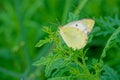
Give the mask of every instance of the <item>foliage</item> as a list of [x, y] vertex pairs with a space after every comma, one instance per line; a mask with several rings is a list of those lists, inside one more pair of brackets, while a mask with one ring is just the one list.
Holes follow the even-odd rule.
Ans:
[[115, 71], [111, 68], [109, 66], [105, 65], [103, 68], [102, 77], [101, 75], [101, 80], [119, 80], [119, 78], [117, 77], [119, 77], [116, 72], [117, 71]]
[[[100, 75], [99, 76], [100, 72], [100, 66], [102, 66], [102, 65], [97, 63], [96, 60], [93, 60], [93, 64], [91, 64], [91, 70], [92, 68], [94, 72], [95, 70], [95, 73], [91, 72], [91, 74], [88, 68], [87, 69], [86, 59], [87, 59], [85, 55], [86, 50], [85, 53], [83, 50], [79, 50], [75, 51], [70, 48], [70, 49], [62, 43], [62, 38], [61, 40], [60, 35], [56, 34], [57, 33], [50, 30], [48, 31], [51, 31], [49, 35], [50, 35], [48, 39], [47, 37], [43, 42], [43, 40], [38, 43], [37, 45], [38, 47], [43, 45], [46, 42], [48, 42], [52, 40], [55, 44], [53, 45], [55, 46], [54, 51], [47, 56], [48, 57], [43, 57], [38, 61], [35, 63], [33, 64], [38, 66], [43, 65], [45, 65], [45, 75], [48, 80], [56, 80], [54, 79], [61, 80], [59, 79], [66, 80], [78, 80], [76, 79], [92, 80], [94, 79], [95, 80], [99, 79]], [[55, 36], [52, 35], [54, 34]], [[80, 61], [81, 59], [81, 63]], [[58, 34], [58, 31], [57, 32]], [[42, 44], [39, 44], [40, 43]]]
[[[100, 61], [99, 63], [98, 59], [93, 58], [91, 62], [92, 63], [87, 64], [88, 60], [89, 61], [86, 55], [85, 55], [86, 53], [87, 52], [82, 49], [77, 51], [73, 51], [70, 47], [70, 49], [66, 46], [63, 43], [61, 37], [60, 39], [60, 34], [58, 37], [58, 31], [54, 32], [50, 29], [49, 31], [48, 27], [45, 31], [48, 33], [49, 33], [49, 37], [44, 40], [40, 40], [38, 44], [35, 46], [39, 47], [43, 45], [48, 42], [51, 42], [51, 40], [55, 43], [54, 45], [55, 47], [52, 54], [51, 52], [48, 56], [49, 57], [43, 57], [38, 61], [35, 63], [34, 64], [34, 65], [39, 66], [45, 65], [45, 77], [49, 80], [56, 80], [54, 79], [61, 80], [59, 79], [66, 80], [81, 80], [79, 79], [86, 80], [100, 80], [100, 76], [102, 80], [106, 80], [110, 77], [106, 77], [103, 75], [108, 74], [106, 75], [111, 75], [110, 73], [115, 72], [110, 68], [105, 66], [104, 68], [103, 65], [103, 61], [102, 59], [106, 56], [102, 56], [106, 54], [107, 50], [114, 46], [110, 46], [112, 40], [113, 43], [115, 43], [117, 39], [117, 41], [120, 42], [118, 38], [120, 36], [118, 35], [120, 31], [119, 29], [120, 27], [117, 27], [115, 31], [112, 30], [114, 29], [111, 29], [111, 33], [112, 33], [106, 44], [101, 55]], [[100, 34], [98, 30], [97, 33], [96, 30], [97, 28], [101, 29], [103, 28], [103, 29], [107, 31], [110, 32], [110, 28], [109, 30], [104, 28], [106, 27], [99, 28], [101, 27], [96, 27], [95, 28], [92, 34], [91, 34], [92, 36], [96, 31], [96, 36], [101, 36], [99, 35], [104, 34], [108, 35], [110, 34], [105, 34], [108, 32], [103, 33], [105, 32], [101, 30], [100, 29]], [[116, 73], [115, 76], [111, 76], [110, 80], [111, 79], [112, 80], [116, 78], [116, 80], [118, 79], [118, 77]], [[101, 75], [101, 71], [102, 71], [106, 71]], [[75, 17], [71, 13], [72, 17], [69, 18]], [[112, 26], [108, 26], [110, 27], [112, 28]], [[112, 31], [115, 32], [113, 34]], [[104, 22], [104, 21], [105, 20], [101, 21]], [[103, 70], [102, 70], [102, 66], [103, 68]], [[109, 71], [111, 70], [112, 72]], [[73, 70], [74, 68], [74, 72]], [[107, 71], [108, 73], [106, 73]]]
[[[94, 74], [93, 76], [95, 77], [95, 71], [99, 73], [99, 69], [96, 69], [95, 65], [99, 65], [102, 73], [101, 74], [102, 79], [108, 79], [108, 76], [109, 77], [114, 80], [113, 78], [118, 79], [118, 76], [120, 80], [120, 47], [119, 49], [120, 43], [120, 36], [119, 32], [120, 32], [119, 28], [120, 24], [120, 9], [120, 4], [119, 6], [120, 0], [0, 0], [0, 80], [17, 80], [21, 79], [28, 80], [45, 80], [48, 78], [54, 80], [67, 78], [68, 79], [72, 79], [72, 78], [76, 80], [80, 78], [81, 74], [78, 72], [82, 72], [81, 68], [82, 69], [80, 64], [82, 60], [79, 58], [76, 63], [76, 59], [80, 53], [85, 55], [84, 57], [87, 69], [89, 70], [90, 74]], [[67, 23], [76, 20], [81, 19], [84, 18], [92, 18], [96, 21], [95, 26], [92, 32], [89, 36], [89, 40], [87, 45], [83, 50], [77, 51], [74, 52], [72, 49], [67, 48], [67, 47], [64, 43], [59, 35], [58, 31], [58, 27]], [[37, 67], [31, 64], [36, 61], [39, 61], [35, 63], [40, 65]], [[40, 41], [36, 46], [39, 46], [39, 48], [33, 46], [39, 41], [40, 39]], [[46, 28], [43, 32], [42, 30], [44, 26]], [[53, 61], [48, 59], [54, 59], [52, 58], [56, 56]], [[107, 65], [107, 67], [103, 66], [100, 65]], [[58, 66], [59, 63], [62, 66]], [[57, 41], [61, 42], [59, 43], [59, 45]], [[50, 31], [50, 33], [46, 33]], [[46, 62], [46, 60], [48, 61], [50, 62]], [[62, 52], [65, 51], [65, 53]], [[59, 25], [57, 24], [60, 23]], [[46, 64], [49, 63], [48, 65]], [[62, 76], [65, 75], [67, 76]]]

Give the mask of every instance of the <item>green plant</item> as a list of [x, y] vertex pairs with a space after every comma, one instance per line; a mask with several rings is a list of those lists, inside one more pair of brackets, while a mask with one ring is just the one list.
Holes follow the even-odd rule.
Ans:
[[[87, 67], [90, 72], [94, 72], [90, 64], [93, 62], [98, 64], [101, 60], [101, 65], [103, 61], [103, 66], [99, 69], [101, 69], [101, 75], [100, 73], [101, 80], [114, 80], [119, 78], [120, 80], [120, 47], [119, 49], [120, 43], [119, 27], [120, 25], [120, 16], [119, 18], [120, 13], [119, 9], [120, 7], [119, 2], [120, 4], [120, 0], [0, 0], [0, 80], [16, 80], [20, 79], [31, 80], [46, 80], [47, 78], [45, 74], [46, 73], [45, 71], [46, 67], [41, 65], [37, 67], [32, 65], [33, 62], [43, 58], [47, 59], [46, 58], [51, 54], [53, 57], [56, 53], [57, 55], [55, 48], [56, 48], [56, 44], [53, 39], [49, 39], [50, 38], [45, 36], [49, 36], [52, 34], [47, 34], [41, 30], [44, 26], [51, 26], [52, 32], [56, 32], [56, 36], [54, 35], [56, 37], [60, 38], [61, 39], [55, 39], [62, 41], [62, 45], [64, 45], [64, 49], [68, 50], [68, 52], [73, 52], [72, 49], [68, 49], [65, 45], [60, 36], [59, 35], [58, 30], [53, 30], [53, 29], [58, 27], [59, 26], [49, 24], [52, 22], [52, 23], [56, 23], [56, 17], [62, 26], [63, 25], [69, 22], [83, 18], [90, 17], [88, 18], [93, 18], [96, 22], [96, 23], [92, 32], [89, 36], [88, 44], [87, 44], [83, 50], [76, 52], [77, 53], [84, 53], [85, 55], [85, 60]], [[39, 48], [34, 47], [36, 43], [39, 40], [43, 40], [43, 43], [50, 42], [46, 44], [45, 44]], [[72, 70], [76, 69], [76, 65], [74, 64], [75, 66], [72, 66]], [[70, 57], [70, 55], [66, 54], [65, 55], [67, 56], [63, 59]], [[68, 69], [63, 69], [60, 73], [65, 72], [63, 71]], [[58, 74], [56, 73], [58, 72], [54, 73], [54, 69], [53, 71], [54, 75]], [[44, 39], [44, 38], [49, 40], [47, 41], [42, 39]], [[62, 63], [62, 60], [57, 62]], [[81, 59], [77, 60], [81, 62]], [[49, 72], [48, 70], [47, 68], [47, 72]], [[73, 57], [74, 53], [73, 55], [71, 55]], [[79, 67], [78, 64], [77, 67]], [[73, 58], [68, 58], [71, 59]]]
[[[104, 65], [104, 61], [103, 59], [107, 56], [105, 56], [109, 49], [110, 49], [114, 46], [115, 48], [115, 43], [117, 42], [116, 46], [118, 46], [120, 41], [119, 42], [120, 32], [120, 27], [116, 27], [116, 24], [117, 25], [119, 26], [120, 25], [116, 22], [120, 22], [118, 21], [120, 20], [116, 21], [112, 18], [106, 17], [108, 18], [103, 19], [101, 18], [97, 21], [98, 23], [97, 25], [101, 24], [102, 22], [102, 27], [96, 26], [93, 30], [91, 34], [90, 35], [88, 43], [92, 43], [92, 41], [93, 35], [98, 37], [104, 34], [104, 36], [111, 35], [106, 43], [105, 47], [104, 47], [102, 52], [101, 57], [99, 55], [97, 59], [96, 57], [90, 58], [90, 56], [86, 54], [89, 50], [89, 47], [86, 47], [82, 49], [78, 50], [74, 50], [66, 46], [62, 39], [61, 38], [59, 33], [59, 29], [58, 29], [55, 31], [52, 30], [52, 28], [45, 27], [44, 30], [45, 32], [49, 34], [49, 36], [44, 40], [40, 40], [36, 45], [36, 47], [40, 47], [47, 43], [51, 43], [52, 52], [51, 50], [49, 54], [49, 55], [45, 57], [43, 57], [32, 65], [39, 66], [45, 66], [45, 78], [48, 80], [84, 80], [101, 80], [99, 79], [106, 80], [110, 79], [113, 80], [118, 80], [118, 77], [116, 72], [108, 66], [106, 65]], [[75, 17], [71, 12], [69, 16], [68, 22], [73, 20], [74, 18], [75, 20], [79, 17]], [[107, 25], [105, 19], [106, 21], [107, 19], [107, 24], [109, 21], [109, 24]], [[111, 19], [114, 22], [110, 23]], [[108, 28], [104, 27], [107, 26], [109, 27]], [[117, 20], [116, 17], [115, 19]], [[112, 24], [114, 25], [110, 25], [111, 24]], [[115, 29], [110, 29], [113, 28]], [[106, 33], [105, 31], [106, 29]], [[98, 55], [97, 53], [96, 55]]]
[[40, 42], [35, 46], [38, 46], [39, 47], [48, 42], [52, 43], [53, 42], [54, 49], [53, 50], [47, 57], [43, 57], [38, 61], [35, 63], [33, 64], [39, 66], [39, 65], [43, 65], [47, 66], [45, 68], [45, 75], [48, 80], [61, 80], [59, 79], [66, 80], [78, 80], [82, 79], [87, 80], [98, 80], [100, 77], [100, 71], [102, 64], [98, 63], [98, 60], [94, 59], [92, 60], [92, 64], [89, 64], [89, 66], [86, 62], [88, 59], [86, 55], [86, 53], [87, 49], [84, 50], [84, 49], [74, 51], [73, 49], [69, 48], [64, 44], [63, 43], [63, 42], [58, 32], [58, 30], [55, 32], [54, 32], [50, 29], [49, 28], [45, 28], [45, 32], [49, 33], [48, 39], [47, 37], [45, 40], [40, 40]]

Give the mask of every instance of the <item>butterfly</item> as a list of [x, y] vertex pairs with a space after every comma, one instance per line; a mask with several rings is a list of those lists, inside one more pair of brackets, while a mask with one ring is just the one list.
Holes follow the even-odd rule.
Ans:
[[67, 24], [59, 28], [59, 32], [62, 38], [69, 48], [70, 47], [74, 49], [72, 50], [78, 50], [82, 48], [87, 44], [88, 36], [88, 35], [91, 31], [92, 30], [95, 23], [96, 22], [92, 19], [81, 19], [83, 20], [74, 21]]

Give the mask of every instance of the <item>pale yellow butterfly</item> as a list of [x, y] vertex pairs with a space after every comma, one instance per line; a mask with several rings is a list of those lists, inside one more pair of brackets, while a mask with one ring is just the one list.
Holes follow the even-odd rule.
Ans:
[[93, 27], [95, 22], [93, 21], [95, 20], [89, 19], [81, 19], [83, 20], [74, 21], [67, 24], [62, 27], [58, 28], [60, 29], [59, 33], [60, 31], [60, 34], [67, 45], [69, 47], [73, 48], [75, 51], [77, 49], [78, 50], [82, 48], [86, 45], [88, 38], [88, 33], [90, 33]]

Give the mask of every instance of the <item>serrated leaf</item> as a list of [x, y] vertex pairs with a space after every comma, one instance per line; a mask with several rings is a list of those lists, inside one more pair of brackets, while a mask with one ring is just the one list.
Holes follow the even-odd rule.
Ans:
[[73, 13], [69, 13], [67, 22], [69, 22], [74, 21], [79, 19], [79, 16], [74, 15]]
[[39, 60], [32, 64], [35, 66], [46, 65], [48, 65], [48, 62], [49, 64], [51, 60], [54, 56], [52, 53], [50, 54], [46, 57], [43, 57]]
[[47, 58], [43, 57], [38, 61], [37, 61], [34, 63], [32, 64], [35, 66], [45, 65], [47, 62], [46, 63], [46, 59]]
[[97, 64], [98, 63], [98, 59], [93, 58], [92, 60], [92, 64]]
[[103, 71], [105, 72], [102, 73], [101, 80], [119, 80], [119, 77], [118, 79], [119, 76], [118, 77], [117, 72], [113, 70], [113, 69], [106, 65], [103, 67]]
[[[59, 71], [62, 68], [69, 64], [69, 62], [63, 60], [60, 56], [53, 57], [50, 62], [48, 63], [48, 65], [46, 66], [46, 69], [45, 69], [45, 75], [46, 75], [46, 77], [49, 77], [50, 75], [53, 75], [53, 73], [52, 73], [54, 71], [54, 74]], [[55, 70], [55, 71], [54, 70]]]
[[[111, 18], [110, 16], [106, 17], [102, 18], [104, 17], [99, 17], [101, 18], [96, 21], [97, 25], [96, 27], [95, 25], [95, 27], [92, 32], [93, 32], [95, 36], [105, 36], [105, 37], [111, 34], [116, 30], [116, 25], [117, 27], [120, 26], [120, 21], [118, 16], [116, 14], [115, 18]], [[96, 32], [96, 28], [99, 28], [101, 29], [98, 29]]]
[[41, 40], [34, 46], [36, 47], [40, 47], [49, 42], [51, 41], [48, 39], [44, 39], [46, 40]]
[[75, 80], [71, 77], [73, 76], [65, 76], [63, 77], [58, 77], [50, 78], [47, 80]]
[[114, 40], [114, 43], [116, 38], [119, 38], [117, 37], [120, 32], [120, 27], [118, 27], [110, 37], [107, 42], [105, 46], [101, 55], [101, 59], [105, 57], [106, 57], [106, 51], [110, 48], [111, 48]]

